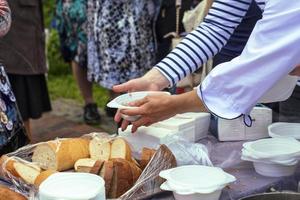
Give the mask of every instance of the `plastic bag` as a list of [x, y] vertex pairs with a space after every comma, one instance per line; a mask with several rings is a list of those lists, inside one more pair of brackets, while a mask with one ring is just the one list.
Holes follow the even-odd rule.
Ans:
[[[197, 164], [212, 165], [208, 156], [206, 147], [203, 145], [190, 143], [177, 137], [170, 137], [170, 140], [164, 145], [160, 145], [156, 152], [138, 179], [133, 187], [120, 197], [120, 199], [142, 199], [147, 198], [161, 192], [160, 187], [164, 180], [158, 176], [160, 171], [171, 168], [176, 166], [176, 160], [178, 165]], [[22, 180], [14, 176], [7, 171], [5, 166], [8, 162], [8, 159], [2, 164], [1, 168], [6, 174], [6, 180], [12, 184], [12, 188], [25, 196], [31, 200], [38, 200], [38, 190], [33, 185], [27, 184]], [[26, 146], [14, 152], [6, 155], [11, 159], [15, 159], [21, 162], [25, 162], [31, 161], [33, 152], [37, 145], [45, 144], [46, 142]], [[116, 136], [111, 136], [104, 133], [90, 133], [92, 134], [85, 135], [81, 138], [91, 139], [95, 137], [107, 138], [108, 140], [116, 138]], [[57, 145], [56, 151], [58, 151], [62, 143], [65, 139], [57, 139], [52, 141]]]

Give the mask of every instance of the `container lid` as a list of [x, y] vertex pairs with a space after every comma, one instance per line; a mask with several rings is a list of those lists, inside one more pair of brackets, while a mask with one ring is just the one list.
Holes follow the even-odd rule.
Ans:
[[181, 194], [204, 193], [211, 193], [215, 191], [223, 189], [226, 185], [236, 180], [235, 177], [225, 172], [221, 168], [198, 165], [189, 165], [183, 166], [167, 170], [161, 171], [159, 175], [163, 178], [167, 179], [168, 185], [171, 190]]
[[294, 138], [300, 140], [300, 123], [288, 123], [278, 122], [270, 125], [268, 127], [269, 136], [275, 138], [275, 137], [284, 138], [289, 137]]
[[[96, 197], [101, 193], [105, 193], [104, 184], [104, 180], [99, 176], [92, 174], [84, 173], [59, 172], [61, 173], [56, 173], [52, 175], [48, 178], [40, 185], [39, 190], [39, 195], [41, 200], [46, 199], [51, 199], [55, 200], [59, 199], [78, 200], [88, 200]], [[103, 199], [104, 200], [105, 196]]]
[[138, 92], [133, 92], [124, 94], [117, 97], [108, 103], [107, 106], [111, 108], [126, 109], [132, 109], [136, 107], [128, 106], [128, 103], [141, 99], [142, 99], [147, 96], [150, 95], [166, 94], [170, 95], [170, 93], [169, 92], [153, 91], [142, 91]]

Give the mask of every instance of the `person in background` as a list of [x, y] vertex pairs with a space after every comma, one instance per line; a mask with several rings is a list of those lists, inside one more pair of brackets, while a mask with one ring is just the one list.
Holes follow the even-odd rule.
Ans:
[[[10, 85], [9, 80], [5, 72], [5, 69], [0, 60], [0, 156], [15, 150], [20, 147], [23, 146], [29, 142], [23, 124], [21, 117], [16, 104], [16, 100]], [[10, 27], [11, 23], [11, 17], [9, 8], [6, 0], [0, 0], [0, 42], [3, 36], [7, 33]], [[2, 171], [0, 168], [0, 173]]]
[[[119, 93], [115, 93], [111, 88], [115, 85], [143, 75], [152, 67], [155, 62], [155, 46], [153, 34], [153, 21], [155, 17], [156, 9], [155, 5], [158, 0], [144, 0], [122, 1], [101, 0], [97, 1], [93, 0], [88, 0], [88, 47], [88, 79], [109, 90], [110, 94], [110, 100], [119, 95]], [[114, 116], [117, 110], [106, 107], [106, 112], [108, 116]]]
[[45, 75], [47, 71], [45, 55], [45, 38], [43, 21], [42, 2], [41, 0], [20, 1], [12, 0], [8, 1], [12, 14], [12, 21], [11, 28], [7, 35], [0, 40], [0, 58], [5, 66], [14, 93], [16, 97], [18, 106], [20, 110], [26, 129], [28, 135], [31, 139], [30, 119], [37, 119], [41, 117], [43, 113], [51, 110], [51, 107]]
[[96, 124], [100, 123], [100, 115], [98, 111], [97, 105], [94, 100], [93, 95], [92, 87], [92, 83], [88, 81], [87, 76], [87, 9], [87, 1], [77, 0], [57, 0], [56, 9], [56, 16], [57, 28], [59, 33], [61, 46], [61, 52], [65, 61], [70, 62], [72, 67], [73, 74], [77, 83], [85, 104], [83, 117], [84, 121], [88, 124]]
[[[141, 115], [140, 119], [134, 122], [132, 130], [134, 132], [141, 126], [147, 126], [158, 121], [168, 118], [178, 113], [194, 111], [209, 111], [217, 116], [227, 119], [234, 119], [242, 116], [246, 125], [250, 126], [252, 122], [249, 113], [253, 107], [265, 93], [281, 79], [295, 69], [300, 62], [298, 45], [300, 41], [300, 24], [292, 20], [300, 17], [300, 2], [296, 0], [291, 1], [287, 4], [281, 1], [272, 0], [268, 1], [262, 0], [255, 1], [263, 13], [262, 19], [257, 22], [249, 39], [241, 55], [228, 62], [223, 63], [214, 68], [196, 90], [180, 95], [167, 96], [161, 95], [149, 96], [135, 103], [140, 108], [120, 111], [127, 115]], [[114, 87], [115, 92], [143, 90], [159, 90], [175, 84], [187, 75], [194, 71], [211, 57], [218, 53], [228, 40], [245, 15], [253, 0], [219, 0], [214, 2], [207, 16], [197, 29], [188, 34], [182, 42], [166, 57], [144, 76]], [[281, 96], [273, 96], [272, 101], [278, 101]], [[120, 122], [120, 115], [116, 114], [115, 120]], [[122, 128], [127, 127], [128, 122], [124, 120]]]

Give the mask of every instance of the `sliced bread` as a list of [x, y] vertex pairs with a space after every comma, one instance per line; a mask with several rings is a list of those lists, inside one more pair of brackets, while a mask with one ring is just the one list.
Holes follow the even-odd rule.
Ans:
[[92, 168], [90, 169], [89, 173], [98, 175], [100, 172], [105, 162], [106, 161], [101, 160], [97, 160]]
[[103, 178], [105, 182], [106, 196], [109, 196], [109, 192], [110, 192], [112, 186], [113, 174], [114, 171], [113, 166], [113, 161], [104, 161], [103, 165], [99, 173], [99, 175]]
[[134, 183], [133, 181], [133, 177], [131, 169], [130, 162], [124, 159], [116, 158], [110, 160], [113, 161], [113, 168], [114, 170], [113, 175], [111, 188], [109, 194], [109, 198], [117, 198], [119, 197], [132, 187]]
[[0, 200], [27, 200], [27, 198], [26, 198], [22, 195], [18, 193], [17, 193], [10, 189], [4, 186], [0, 186]]
[[109, 139], [105, 138], [94, 137], [91, 141], [89, 145], [89, 149], [91, 158], [95, 160], [109, 160], [109, 159], [111, 155], [111, 144]]
[[96, 161], [96, 160], [89, 158], [82, 158], [84, 159], [80, 159], [75, 162], [74, 166], [74, 170], [77, 172], [85, 172], [89, 173], [93, 166], [95, 165]]
[[120, 158], [124, 159], [128, 161], [132, 161], [131, 149], [129, 145], [126, 140], [125, 140], [121, 138], [115, 138], [117, 139], [113, 140], [111, 147], [111, 154], [110, 158], [114, 159], [115, 158]]
[[51, 170], [46, 170], [40, 173], [36, 178], [34, 182], [34, 185], [38, 188], [42, 182], [46, 180], [49, 176], [55, 173], [57, 173], [57, 171], [53, 170], [49, 169]]
[[39, 167], [34, 164], [24, 163], [18, 162], [14, 162], [13, 165], [15, 170], [19, 177], [27, 183], [30, 184], [34, 184], [34, 182], [38, 175], [40, 174], [41, 170]]

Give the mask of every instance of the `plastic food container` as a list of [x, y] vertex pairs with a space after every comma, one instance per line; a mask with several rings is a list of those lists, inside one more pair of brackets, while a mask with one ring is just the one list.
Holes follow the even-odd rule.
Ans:
[[[137, 107], [128, 106], [129, 103], [132, 102], [142, 99], [147, 96], [150, 95], [155, 95], [166, 94], [170, 95], [170, 93], [169, 92], [153, 91], [142, 91], [138, 92], [134, 92], [121, 95], [117, 97], [108, 103], [107, 106], [111, 108], [124, 109], [133, 109]], [[127, 120], [130, 121], [135, 121], [141, 116], [129, 116], [122, 114], [122, 118]]]
[[279, 122], [271, 124], [268, 128], [269, 136], [275, 138], [275, 137], [284, 138], [289, 137], [294, 138], [298, 140], [300, 140], [300, 123], [288, 123]]
[[99, 176], [93, 174], [85, 173], [80, 173], [62, 172], [60, 173], [56, 173], [52, 175], [41, 184], [39, 190], [39, 200], [105, 200], [105, 193], [104, 180]]
[[300, 142], [294, 139], [290, 138], [271, 138], [267, 139], [258, 140], [253, 142], [248, 142], [243, 144], [242, 157], [243, 160], [252, 161], [255, 169], [257, 173], [264, 176], [275, 177], [288, 176], [293, 175], [295, 171], [300, 157]]
[[220, 196], [221, 192], [224, 187], [230, 183], [236, 181], [235, 177], [223, 171], [221, 168], [204, 166], [200, 165], [188, 165], [162, 171], [159, 175], [163, 178], [168, 180], [161, 185], [161, 189], [164, 190], [173, 191], [174, 196], [176, 200], [218, 200]]

